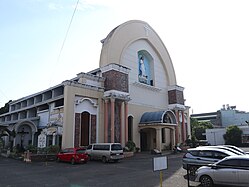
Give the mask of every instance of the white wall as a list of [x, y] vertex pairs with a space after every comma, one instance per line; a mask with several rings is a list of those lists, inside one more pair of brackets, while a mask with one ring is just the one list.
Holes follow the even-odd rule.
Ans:
[[75, 98], [75, 102], [79, 104], [76, 104], [75, 108], [75, 112], [77, 113], [81, 113], [85, 111], [89, 112], [91, 114], [97, 115], [97, 99], [88, 98], [86, 97], [82, 97], [76, 96]]
[[226, 129], [224, 128], [220, 129], [206, 129], [206, 138], [209, 144], [210, 143], [212, 145], [221, 145], [225, 144], [225, 140], [224, 140], [223, 136], [226, 132]]

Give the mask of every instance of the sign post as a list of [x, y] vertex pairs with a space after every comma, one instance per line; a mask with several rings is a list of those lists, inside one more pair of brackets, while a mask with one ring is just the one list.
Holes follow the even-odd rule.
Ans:
[[162, 187], [163, 178], [163, 174], [162, 170], [166, 170], [168, 168], [167, 164], [168, 166], [167, 161], [167, 157], [165, 156], [161, 156], [163, 157], [154, 157], [153, 160], [153, 171], [160, 171], [160, 187]]

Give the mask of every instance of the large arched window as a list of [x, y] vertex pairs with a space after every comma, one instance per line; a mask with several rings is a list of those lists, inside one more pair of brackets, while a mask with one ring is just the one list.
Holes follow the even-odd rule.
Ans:
[[138, 81], [141, 83], [147, 84], [153, 86], [154, 84], [154, 61], [151, 55], [145, 50], [140, 50], [142, 51], [138, 51]]

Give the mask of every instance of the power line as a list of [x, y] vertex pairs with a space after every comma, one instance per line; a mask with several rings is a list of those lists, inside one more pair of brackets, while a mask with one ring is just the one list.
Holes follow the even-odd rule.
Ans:
[[70, 22], [65, 36], [60, 50], [57, 60], [57, 64], [58, 63], [63, 49], [68, 35], [72, 22], [76, 11], [79, 3], [79, 0], [77, 2], [72, 16]]
[[2, 105], [3, 107], [8, 101], [8, 97], [4, 94], [4, 92], [0, 90], [1, 95], [5, 97], [7, 101], [6, 102], [6, 103], [5, 103], [0, 100], [0, 109]]
[[[70, 21], [65, 35], [62, 45], [60, 49], [59, 56], [58, 54], [57, 60], [55, 64], [56, 65], [59, 63], [62, 52], [67, 38], [69, 31], [71, 27], [72, 22], [76, 11], [80, 0], [77, 0], [76, 6], [75, 7]], [[51, 85], [52, 74], [49, 80], [49, 81]]]
[[7, 100], [8, 98], [4, 93], [4, 92], [0, 90], [0, 92]]

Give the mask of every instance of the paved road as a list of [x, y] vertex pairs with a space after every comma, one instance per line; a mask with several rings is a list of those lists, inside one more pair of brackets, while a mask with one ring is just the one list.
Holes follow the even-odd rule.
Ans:
[[[159, 172], [153, 172], [153, 164], [152, 166], [153, 156], [149, 154], [136, 154], [134, 157], [125, 159], [118, 163], [110, 163], [106, 164], [96, 161], [91, 161], [86, 164], [82, 164], [72, 165], [68, 163], [47, 162], [39, 162], [25, 163], [21, 161], [0, 157], [0, 187], [39, 187], [43, 186], [52, 187], [58, 186], [75, 187], [117, 187], [135, 187], [139, 186], [148, 187], [156, 187], [160, 186], [160, 181]], [[183, 177], [186, 175], [186, 171], [182, 169], [181, 164], [182, 154], [178, 154], [174, 155], [168, 155], [168, 170], [163, 171], [163, 187], [187, 187], [187, 180]], [[191, 182], [191, 186], [198, 186], [198, 184]]]

